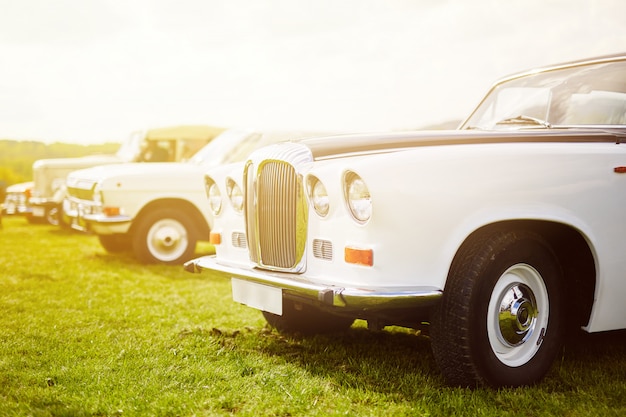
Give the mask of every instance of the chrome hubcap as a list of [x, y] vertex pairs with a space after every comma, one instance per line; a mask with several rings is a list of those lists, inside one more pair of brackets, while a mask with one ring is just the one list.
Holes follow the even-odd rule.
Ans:
[[154, 257], [161, 261], [171, 261], [175, 260], [185, 252], [187, 244], [187, 232], [183, 225], [175, 220], [167, 219], [162, 219], [154, 224], [150, 230], [147, 237], [147, 243], [150, 251]]
[[535, 298], [530, 288], [523, 284], [517, 284], [510, 287], [504, 294], [501, 300], [499, 312], [499, 325], [501, 341], [511, 346], [518, 346], [523, 343], [532, 333], [536, 324], [538, 313]]
[[540, 273], [530, 265], [521, 263], [512, 266], [501, 275], [493, 288], [488, 308], [487, 325], [487, 333], [490, 345], [495, 355], [503, 364], [513, 367], [521, 366], [528, 362], [539, 350], [544, 338], [549, 318], [549, 303], [547, 289]]

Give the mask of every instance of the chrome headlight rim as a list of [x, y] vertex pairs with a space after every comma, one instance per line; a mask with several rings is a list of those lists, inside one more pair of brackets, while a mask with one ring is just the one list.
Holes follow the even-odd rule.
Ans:
[[102, 186], [101, 182], [96, 182], [93, 187], [92, 194], [92, 199], [95, 203], [100, 205], [104, 204], [104, 198], [102, 190]]
[[210, 210], [215, 215], [219, 215], [221, 211], [222, 207], [222, 198], [221, 193], [217, 184], [212, 178], [207, 176], [205, 179], [205, 190], [206, 192]]
[[356, 172], [348, 170], [344, 174], [343, 179], [344, 200], [349, 213], [354, 220], [360, 224], [365, 224], [371, 219], [372, 211], [371, 195], [365, 181]]
[[307, 183], [307, 193], [311, 204], [315, 212], [319, 217], [324, 218], [327, 216], [330, 210], [330, 200], [325, 186], [321, 180], [314, 175], [308, 175], [306, 183]]
[[244, 206], [244, 195], [242, 189], [233, 178], [229, 177], [226, 180], [226, 189], [227, 193], [230, 203], [236, 213], [242, 214]]

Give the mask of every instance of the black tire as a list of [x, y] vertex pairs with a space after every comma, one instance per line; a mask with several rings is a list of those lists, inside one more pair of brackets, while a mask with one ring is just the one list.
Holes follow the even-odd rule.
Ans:
[[442, 298], [432, 317], [432, 347], [435, 358], [447, 382], [452, 385], [469, 386], [513, 387], [531, 385], [542, 379], [550, 368], [561, 348], [564, 338], [564, 321], [562, 291], [563, 276], [558, 260], [550, 246], [539, 236], [531, 232], [497, 232], [476, 240], [459, 252], [450, 270]]
[[121, 253], [129, 251], [132, 249], [132, 242], [130, 238], [127, 234], [114, 234], [112, 235], [98, 235], [99, 242], [107, 252], [112, 253]]
[[132, 243], [133, 251], [138, 260], [145, 263], [181, 264], [194, 256], [197, 241], [197, 237], [194, 231], [194, 225], [187, 213], [181, 210], [166, 208], [160, 208], [151, 211], [137, 219], [132, 232]]
[[280, 332], [290, 334], [299, 333], [305, 335], [332, 333], [345, 331], [352, 325], [354, 319], [340, 316], [330, 313], [322, 311], [316, 307], [305, 304], [296, 304], [288, 300], [283, 300], [283, 313], [281, 316], [263, 311], [263, 316], [269, 324]]

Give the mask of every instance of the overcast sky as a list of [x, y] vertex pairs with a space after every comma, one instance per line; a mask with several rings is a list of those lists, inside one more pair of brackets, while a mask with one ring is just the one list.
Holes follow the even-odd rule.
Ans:
[[132, 130], [180, 124], [207, 124], [228, 127], [362, 131], [415, 128], [465, 117], [497, 78], [532, 67], [596, 55], [626, 51], [626, 0], [109, 0], [0, 0], [0, 139], [28, 139], [52, 142], [98, 143], [123, 140]]

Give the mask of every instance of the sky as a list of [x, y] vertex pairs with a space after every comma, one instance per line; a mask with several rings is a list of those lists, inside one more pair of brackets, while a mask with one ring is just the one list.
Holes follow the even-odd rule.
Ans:
[[626, 0], [45, 0], [0, 0], [0, 139], [91, 144], [122, 141], [134, 130], [184, 124], [198, 124], [267, 130], [364, 131], [416, 129], [465, 118], [499, 77], [539, 66], [610, 53], [626, 52]]

